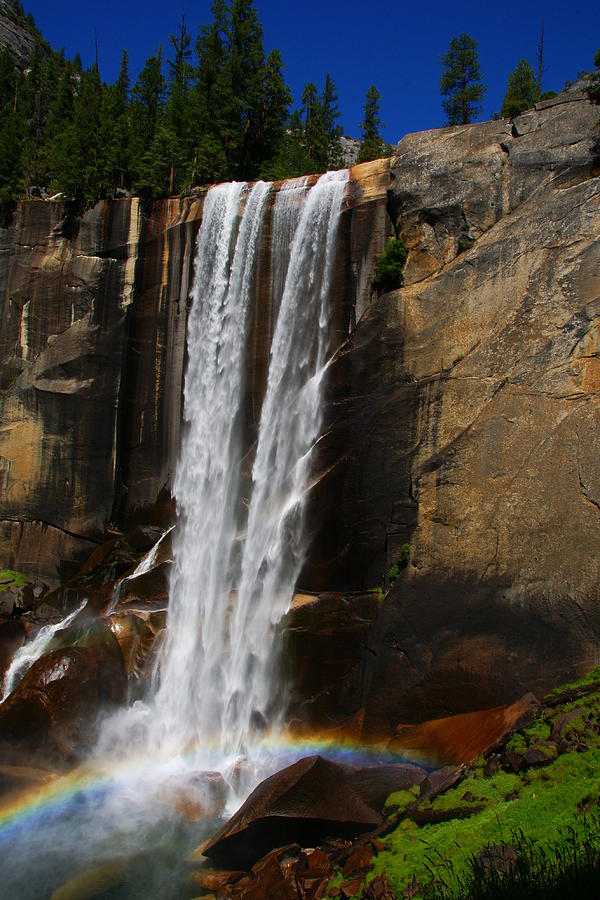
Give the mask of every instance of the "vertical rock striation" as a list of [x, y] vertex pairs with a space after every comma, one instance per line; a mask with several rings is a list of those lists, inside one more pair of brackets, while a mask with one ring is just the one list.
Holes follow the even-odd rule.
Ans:
[[[203, 192], [198, 196], [147, 203], [135, 198], [102, 202], [81, 216], [64, 203], [33, 201], [19, 203], [0, 228], [0, 555], [4, 564], [56, 585], [101, 540], [107, 521], [125, 525], [134, 518], [163, 521], [170, 515], [170, 489], [179, 448], [186, 328], [195, 241], [202, 214]], [[364, 274], [383, 245], [390, 226], [385, 214], [390, 162], [380, 161], [355, 168], [344, 211], [335, 281], [334, 325], [336, 346], [346, 337], [356, 318], [355, 310], [368, 304], [370, 278]], [[254, 348], [248, 375], [248, 450], [254, 441], [264, 387], [268, 332], [269, 272], [264, 271], [254, 285]], [[361, 246], [361, 260], [351, 263], [353, 249]], [[268, 227], [264, 240], [272, 240]]]

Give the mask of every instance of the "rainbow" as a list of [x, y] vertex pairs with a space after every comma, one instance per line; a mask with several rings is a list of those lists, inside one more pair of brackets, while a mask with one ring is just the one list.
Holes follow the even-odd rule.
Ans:
[[[146, 778], [158, 785], [172, 776], [183, 777], [186, 770], [191, 773], [198, 770], [199, 747], [177, 754], [176, 761], [178, 768], [172, 768], [173, 757], [162, 753], [152, 758], [147, 753], [114, 762], [83, 765], [64, 775], [49, 772], [47, 781], [9, 795], [0, 806], [0, 845], [23, 829], [32, 829], [60, 818], [81, 804], [100, 805], [106, 796], [118, 793], [135, 782]], [[299, 738], [283, 733], [263, 740], [257, 748], [268, 772], [279, 770], [305, 756], [321, 755], [335, 761], [356, 767], [406, 761], [406, 757], [400, 757], [381, 746], [370, 746], [349, 739], [335, 740], [329, 736], [312, 735]], [[206, 771], [220, 771], [226, 774], [226, 769], [236, 763], [234, 759], [223, 759], [216, 746], [205, 745], [201, 749], [202, 769]]]

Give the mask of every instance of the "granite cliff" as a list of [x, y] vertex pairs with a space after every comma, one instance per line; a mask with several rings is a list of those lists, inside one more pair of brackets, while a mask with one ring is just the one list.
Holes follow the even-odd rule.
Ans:
[[[356, 717], [368, 733], [393, 730], [398, 723], [504, 703], [531, 689], [540, 692], [597, 662], [600, 631], [598, 606], [600, 486], [596, 455], [599, 417], [600, 177], [594, 154], [598, 109], [576, 90], [539, 105], [516, 119], [425, 132], [403, 138], [392, 160], [356, 167], [341, 232], [335, 298], [335, 359], [329, 370], [323, 438], [310, 512], [312, 550], [299, 587], [319, 595], [297, 603], [285, 625], [294, 650], [292, 665], [298, 706], [312, 725]], [[6, 211], [0, 235], [1, 368], [0, 545], [4, 564], [56, 587], [105, 539], [106, 523], [124, 530], [135, 522], [165, 523], [172, 514], [169, 491], [179, 442], [187, 306], [195, 236], [203, 213], [201, 196], [146, 204], [131, 198], [100, 204], [81, 215], [61, 203], [27, 202]], [[410, 248], [403, 288], [376, 298], [370, 291], [374, 257], [391, 233], [402, 235]], [[247, 436], [251, 448], [263, 390], [266, 338], [256, 324], [248, 373]], [[407, 543], [409, 562], [380, 603], [372, 590], [379, 585]], [[255, 307], [260, 303], [262, 271], [257, 281]], [[315, 646], [322, 660], [315, 674]]]

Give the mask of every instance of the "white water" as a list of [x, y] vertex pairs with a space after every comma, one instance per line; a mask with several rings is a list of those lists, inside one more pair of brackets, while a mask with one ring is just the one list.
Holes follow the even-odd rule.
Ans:
[[246, 513], [241, 500], [240, 464], [247, 449], [243, 444], [242, 421], [247, 401], [244, 374], [250, 334], [257, 260], [272, 199], [272, 186], [258, 181], [252, 188], [236, 183], [217, 186], [208, 192], [197, 243], [192, 303], [188, 324], [188, 363], [184, 394], [184, 434], [175, 485], [178, 515], [166, 637], [161, 654], [158, 685], [154, 698], [116, 716], [105, 726], [99, 748], [100, 755], [113, 748], [125, 755], [134, 748], [164, 760], [172, 773], [174, 762], [184, 756], [194, 769], [218, 768], [224, 772], [242, 757], [245, 761], [243, 783], [236, 786], [238, 801], [266, 771], [261, 742], [267, 727], [272, 734], [281, 724], [285, 698], [276, 675], [277, 655], [273, 627], [289, 607], [306, 552], [304, 509], [314, 446], [321, 426], [321, 389], [329, 342], [329, 304], [337, 230], [348, 172], [323, 175], [310, 189], [305, 178], [286, 183], [276, 196], [272, 216], [271, 297], [260, 297], [261, 315], [272, 313], [270, 358]]
[[[75, 793], [71, 805], [58, 804], [32, 828], [17, 830], [1, 844], [0, 877], [7, 895], [37, 900], [82, 867], [144, 854], [122, 897], [179, 897], [179, 874], [172, 872], [173, 846], [180, 846], [182, 817], [176, 801], [205, 803], [206, 786], [200, 771], [218, 767], [232, 786], [228, 803], [236, 806], [260, 778], [292, 761], [292, 754], [269, 759], [263, 727], [276, 731], [283, 717], [285, 696], [277, 687], [277, 656], [273, 625], [289, 606], [307, 548], [304, 521], [313, 450], [321, 429], [321, 392], [329, 341], [329, 301], [337, 228], [348, 173], [325, 175], [310, 189], [304, 179], [286, 183], [277, 195], [272, 213], [271, 297], [260, 298], [260, 315], [269, 315], [270, 359], [246, 511], [242, 513], [240, 464], [246, 451], [241, 430], [248, 400], [244, 379], [255, 298], [256, 263], [271, 211], [273, 188], [265, 183], [219, 185], [207, 194], [197, 246], [192, 304], [188, 325], [188, 366], [185, 385], [184, 434], [175, 488], [179, 519], [174, 541], [174, 574], [171, 585], [168, 624], [156, 693], [105, 720], [91, 769], [102, 775], [96, 788]], [[190, 849], [214, 830], [216, 821], [207, 818], [184, 833]], [[237, 772], [230, 765], [241, 756], [246, 760]], [[140, 567], [151, 566], [152, 551]]]
[[3, 692], [0, 703], [4, 702], [23, 678], [26, 673], [33, 665], [47, 650], [53, 638], [58, 632], [67, 628], [88, 603], [85, 599], [77, 609], [72, 612], [63, 619], [55, 623], [43, 626], [33, 640], [25, 644], [17, 650], [5, 675], [3, 685]]
[[126, 580], [132, 580], [146, 574], [154, 568], [160, 547], [162, 543], [173, 530], [174, 530], [175, 526], [170, 526], [160, 538], [144, 556], [132, 574], [128, 576]]

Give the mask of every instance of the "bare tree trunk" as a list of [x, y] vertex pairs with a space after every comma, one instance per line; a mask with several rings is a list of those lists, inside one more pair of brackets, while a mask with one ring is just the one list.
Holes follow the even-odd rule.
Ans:
[[539, 44], [538, 49], [538, 100], [541, 100], [542, 94], [543, 60], [544, 27], [544, 20], [542, 20], [541, 35]]

